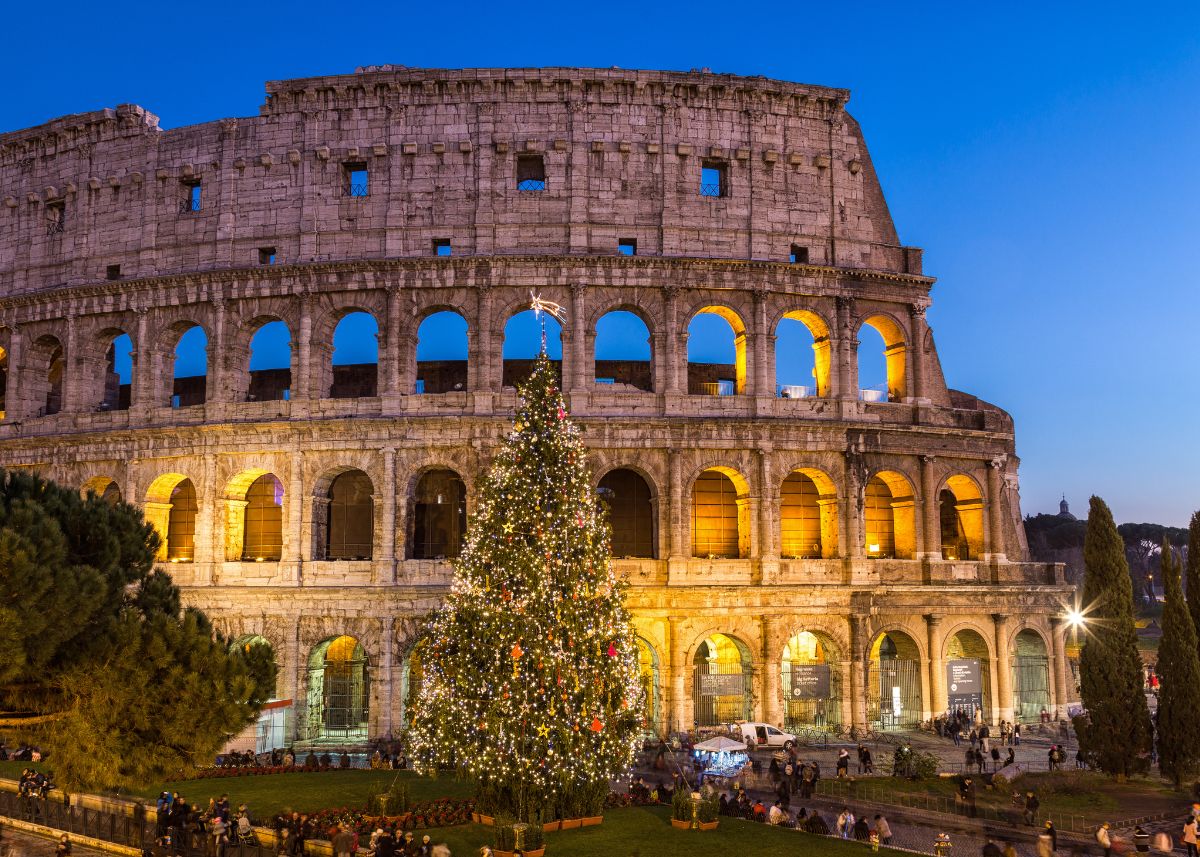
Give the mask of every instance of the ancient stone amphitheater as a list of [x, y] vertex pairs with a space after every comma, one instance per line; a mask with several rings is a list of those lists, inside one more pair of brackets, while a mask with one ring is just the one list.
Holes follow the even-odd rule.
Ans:
[[[1003, 410], [946, 386], [926, 315], [933, 280], [922, 272], [921, 250], [900, 244], [846, 90], [706, 73], [562, 69], [437, 70], [371, 66], [351, 75], [271, 82], [259, 114], [164, 131], [146, 109], [126, 104], [0, 135], [0, 342], [4, 373], [0, 463], [139, 505], [164, 537], [161, 558], [187, 595], [238, 641], [271, 644], [281, 668], [276, 703], [259, 726], [263, 746], [289, 741], [352, 744], [403, 730], [407, 698], [420, 678], [419, 621], [445, 593], [480, 475], [510, 421], [526, 359], [506, 358], [506, 333], [537, 293], [567, 309], [560, 335], [562, 384], [585, 434], [600, 495], [612, 510], [615, 566], [629, 578], [655, 729], [664, 732], [744, 718], [800, 728], [904, 728], [973, 698], [991, 721], [1061, 711], [1075, 693], [1064, 651], [1062, 569], [1026, 561], [1012, 420]], [[378, 330], [378, 360], [335, 366], [333, 337], [344, 317], [366, 313]], [[727, 323], [731, 359], [702, 363], [688, 326], [707, 315]], [[612, 314], [641, 331], [650, 355], [596, 359]], [[886, 385], [860, 390], [857, 342], [865, 330], [880, 340]], [[784, 383], [775, 348], [783, 334], [805, 336], [805, 383]], [[251, 371], [256, 332], [286, 325], [284, 364]], [[420, 359], [442, 334], [426, 324], [460, 316], [458, 358]], [[181, 340], [206, 342], [198, 373], [176, 367]]]

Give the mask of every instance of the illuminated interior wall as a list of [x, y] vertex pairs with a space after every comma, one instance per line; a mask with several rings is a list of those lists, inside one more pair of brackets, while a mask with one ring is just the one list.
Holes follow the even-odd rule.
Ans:
[[780, 503], [780, 555], [785, 558], [821, 558], [824, 554], [822, 543], [823, 537], [818, 489], [814, 481], [804, 473], [794, 472], [783, 481]]
[[616, 469], [607, 473], [599, 482], [598, 495], [608, 510], [611, 533], [611, 555], [615, 557], [635, 557], [656, 558], [656, 546], [654, 510], [650, 488], [640, 474], [628, 469]]
[[274, 475], [269, 473], [257, 478], [247, 491], [244, 512], [244, 527], [241, 560], [248, 561], [278, 561], [282, 554], [282, 514], [283, 486]]
[[869, 558], [884, 558], [913, 559], [916, 547], [916, 527], [915, 502], [910, 484], [904, 476], [892, 471], [883, 471], [871, 478], [866, 487], [864, 507], [865, 551]]
[[741, 544], [739, 521], [741, 517], [736, 487], [729, 477], [715, 469], [702, 472], [693, 486], [692, 525], [693, 556], [702, 557], [737, 558], [743, 556]]
[[969, 478], [960, 474], [950, 477], [940, 495], [942, 550], [944, 559], [973, 560], [978, 559], [984, 551], [984, 504], [977, 485]]
[[166, 556], [167, 561], [193, 561], [195, 557], [195, 536], [198, 505], [195, 487], [191, 480], [184, 478], [173, 490], [170, 497], [170, 508], [167, 521]]
[[432, 559], [442, 557], [458, 557], [466, 531], [466, 492], [464, 483], [457, 473], [446, 469], [437, 469], [424, 472], [416, 483], [412, 505], [412, 523], [409, 541], [410, 559]]
[[[807, 631], [801, 631], [790, 638], [784, 646], [781, 663], [781, 687], [785, 720], [785, 727], [813, 726], [822, 728], [839, 724], [842, 718], [842, 673], [836, 651], [827, 636]], [[811, 665], [830, 665], [830, 696], [826, 699], [799, 699], [792, 696], [792, 664]]]
[[864, 324], [873, 327], [884, 340], [884, 352], [887, 368], [888, 400], [898, 402], [908, 396], [907, 385], [906, 337], [904, 331], [888, 316], [876, 315], [866, 319]]
[[370, 559], [373, 555], [374, 521], [373, 486], [368, 476], [360, 470], [352, 470], [339, 474], [329, 485], [325, 553], [326, 559], [337, 560]]

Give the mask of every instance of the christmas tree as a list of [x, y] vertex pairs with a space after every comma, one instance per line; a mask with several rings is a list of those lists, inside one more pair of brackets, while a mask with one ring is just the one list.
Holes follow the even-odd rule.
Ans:
[[479, 811], [536, 823], [544, 817], [599, 815], [611, 779], [628, 768], [643, 715], [644, 697], [633, 628], [623, 602], [624, 586], [609, 567], [609, 526], [593, 489], [578, 428], [569, 419], [552, 365], [543, 352], [520, 392], [523, 404], [484, 481], [448, 601], [432, 618], [422, 645], [423, 677], [413, 708], [411, 739], [415, 757], [422, 768], [454, 767], [479, 783]]

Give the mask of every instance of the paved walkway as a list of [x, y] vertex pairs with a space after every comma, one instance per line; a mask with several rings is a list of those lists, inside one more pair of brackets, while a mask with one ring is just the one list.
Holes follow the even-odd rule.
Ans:
[[[56, 844], [55, 840], [20, 831], [4, 826], [0, 831], [0, 855], [7, 857], [52, 857], [55, 852]], [[72, 847], [72, 857], [111, 857], [101, 851], [84, 847], [76, 843]]]

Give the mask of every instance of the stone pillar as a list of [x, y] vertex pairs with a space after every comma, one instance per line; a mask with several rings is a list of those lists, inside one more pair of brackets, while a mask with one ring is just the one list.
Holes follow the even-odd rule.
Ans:
[[393, 710], [394, 680], [393, 672], [394, 652], [394, 616], [388, 615], [383, 620], [381, 647], [380, 670], [381, 687], [379, 697], [381, 712], [379, 723], [380, 732], [384, 735], [391, 735], [393, 731]]
[[857, 337], [851, 327], [854, 308], [853, 298], [839, 297], [836, 299], [837, 313], [836, 327], [839, 334], [835, 343], [837, 347], [837, 366], [838, 390], [836, 395], [840, 398], [855, 401], [858, 397]]
[[155, 560], [159, 562], [167, 562], [168, 547], [168, 538], [169, 514], [172, 507], [171, 503], [148, 502], [141, 504], [144, 517], [147, 523], [151, 524], [160, 537], [160, 545], [155, 555]]
[[849, 558], [861, 558], [865, 556], [865, 535], [861, 513], [863, 509], [861, 503], [863, 492], [859, 470], [857, 453], [849, 451], [844, 455], [842, 482], [845, 494], [842, 517], [844, 533], [844, 545], [842, 555]]
[[688, 713], [687, 704], [686, 683], [689, 671], [686, 662], [687, 646], [682, 627], [684, 620], [678, 617], [669, 617], [670, 639], [670, 707], [671, 713], [668, 731], [685, 731], [690, 728], [695, 718]]
[[197, 509], [194, 539], [194, 581], [198, 586], [213, 580], [215, 564], [224, 560], [223, 548], [217, 544], [219, 527], [218, 523], [219, 499], [223, 493], [221, 487], [214, 484], [215, 476], [215, 463], [213, 454], [207, 454], [203, 457], [200, 480], [194, 482], [197, 492]]
[[[687, 392], [686, 385], [687, 356], [686, 349], [686, 330], [679, 329], [677, 301], [678, 287], [668, 286], [663, 288], [665, 304], [663, 337], [666, 345], [666, 352], [663, 356], [666, 369], [666, 387], [663, 392], [670, 394], [682, 394]], [[684, 381], [681, 387], [681, 377]]]
[[284, 543], [282, 551], [282, 562], [293, 564], [296, 570], [295, 577], [298, 584], [304, 578], [301, 569], [304, 558], [301, 545], [303, 541], [303, 511], [308, 499], [302, 484], [302, 475], [303, 453], [299, 450], [293, 450], [289, 463], [289, 476], [286, 488], [287, 523], [284, 533]]
[[761, 623], [762, 644], [761, 651], [762, 665], [760, 672], [763, 677], [762, 687], [763, 715], [765, 722], [781, 727], [783, 722], [783, 710], [781, 680], [781, 656], [777, 649], [777, 642], [782, 624], [780, 618], [775, 616], [762, 616]]
[[148, 329], [148, 311], [144, 308], [135, 309], [137, 318], [136, 341], [132, 358], [133, 362], [131, 376], [130, 408], [140, 414], [146, 414], [152, 407], [163, 404], [154, 400], [155, 379], [150, 374], [153, 367], [153, 353], [150, 347]]
[[61, 386], [61, 412], [68, 413], [92, 410], [98, 402], [85, 405], [80, 401], [80, 396], [88, 389], [88, 384], [84, 383], [86, 369], [79, 353], [76, 317], [68, 316], [66, 320], [67, 329]]
[[925, 618], [927, 626], [927, 648], [929, 656], [929, 677], [931, 717], [935, 717], [947, 711], [949, 704], [946, 683], [945, 659], [943, 652], [943, 642], [939, 628], [943, 618], [938, 614], [927, 614]]
[[999, 458], [989, 461], [987, 470], [989, 540], [988, 545], [991, 560], [997, 562], [1006, 562], [1004, 538], [1003, 516], [1004, 458]]
[[757, 556], [764, 560], [778, 560], [779, 556], [778, 534], [779, 530], [779, 498], [772, 474], [771, 451], [759, 449], [758, 454], [759, 471], [758, 475], [759, 489], [759, 515]]
[[396, 447], [385, 447], [381, 450], [383, 462], [382, 466], [383, 484], [380, 488], [381, 493], [381, 524], [380, 553], [379, 560], [376, 564], [378, 576], [377, 584], [394, 585], [396, 578], [396, 545], [395, 541], [396, 527]]
[[292, 398], [320, 398], [328, 391], [319, 391], [315, 389], [316, 384], [314, 376], [314, 366], [311, 338], [312, 321], [311, 314], [311, 298], [305, 294], [300, 296], [300, 317], [298, 335], [294, 337], [292, 343], [293, 352], [291, 364], [293, 373], [291, 391]]
[[912, 401], [919, 403], [929, 403], [927, 390], [924, 354], [924, 345], [926, 333], [925, 315], [926, 306], [914, 305], [910, 307], [910, 332], [911, 340], [909, 353], [911, 369], [911, 393]]
[[[224, 498], [224, 542], [223, 553], [216, 557], [218, 564], [222, 561], [233, 562], [241, 561], [244, 547], [245, 530], [244, 526], [245, 510], [249, 502], [243, 499]], [[219, 576], [214, 573], [214, 582], [219, 581]]]
[[850, 671], [851, 727], [859, 733], [867, 728], [867, 696], [866, 625], [866, 617], [858, 614], [850, 615], [851, 634]]
[[407, 386], [402, 386], [403, 370], [409, 366], [408, 355], [400, 353], [401, 335], [401, 302], [399, 288], [392, 284], [387, 291], [387, 306], [381, 346], [379, 350], [380, 366], [379, 365], [380, 395], [391, 407], [385, 406], [389, 410], [395, 410], [395, 400], [401, 393], [408, 394], [413, 392], [415, 383], [413, 379], [403, 378]]
[[1008, 622], [1010, 617], [1003, 614], [993, 614], [995, 633], [995, 672], [996, 697], [993, 705], [994, 719], [1011, 721], [1013, 719], [1014, 707], [1012, 680], [1012, 667], [1009, 640]]
[[935, 456], [923, 454], [920, 458], [921, 497], [923, 546], [922, 553], [918, 558], [924, 558], [934, 561], [942, 560], [941, 542], [940, 507], [935, 470]]
[[769, 365], [767, 352], [768, 340], [774, 338], [768, 336], [766, 313], [766, 306], [768, 294], [765, 289], [755, 289], [754, 294], [754, 315], [752, 320], [751, 341], [753, 348], [753, 365], [750, 370], [753, 381], [752, 394], [757, 396], [772, 397], [774, 392], [768, 372]]
[[[231, 370], [228, 362], [231, 356], [229, 347], [226, 312], [227, 305], [223, 299], [213, 298], [211, 302], [214, 308], [213, 336], [207, 350], [210, 371], [206, 383], [205, 402], [231, 402], [229, 377]], [[248, 374], [248, 367], [244, 370]]]
[[[493, 348], [493, 323], [492, 312], [493, 296], [490, 288], [486, 285], [479, 285], [477, 293], [477, 309], [476, 318], [469, 325], [474, 335], [470, 337], [468, 365], [468, 390], [479, 393], [490, 393], [499, 390], [499, 380], [493, 377], [495, 360], [500, 360], [502, 373], [502, 357], [499, 349]], [[490, 409], [490, 397], [487, 403]]]
[[570, 337], [570, 367], [569, 376], [564, 372], [564, 388], [581, 393], [589, 388], [588, 375], [593, 373], [588, 373], [586, 347], [588, 338], [586, 334], [587, 327], [585, 302], [587, 283], [576, 283], [571, 285], [571, 312], [568, 322]]
[[24, 337], [18, 325], [9, 324], [10, 332], [8, 354], [8, 369], [6, 381], [4, 422], [22, 421], [28, 411], [22, 399], [24, 386], [23, 382], [25, 371], [23, 366], [24, 354]]
[[298, 691], [298, 680], [301, 667], [300, 642], [300, 624], [297, 616], [297, 620], [289, 622], [285, 620], [282, 624], [287, 628], [286, 636], [283, 642], [284, 656], [279, 675], [280, 681], [277, 690], [279, 699], [290, 699], [293, 703], [292, 709], [294, 717], [298, 718], [300, 714], [300, 707], [296, 698]]
[[1052, 654], [1050, 666], [1051, 678], [1054, 694], [1053, 704], [1055, 708], [1057, 718], [1065, 718], [1068, 706], [1075, 701], [1072, 681], [1066, 654], [1066, 643], [1067, 623], [1063, 618], [1056, 616], [1050, 617], [1052, 644]]
[[673, 448], [668, 451], [668, 477], [669, 505], [668, 512], [670, 524], [669, 531], [669, 561], [684, 561], [690, 554], [684, 541], [684, 506], [680, 452]]

